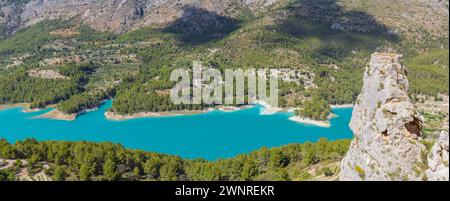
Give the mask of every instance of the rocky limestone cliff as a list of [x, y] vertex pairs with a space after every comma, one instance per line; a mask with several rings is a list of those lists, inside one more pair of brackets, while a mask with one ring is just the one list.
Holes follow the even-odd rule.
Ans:
[[366, 70], [364, 75], [362, 91], [358, 98], [355, 106], [350, 124], [351, 129], [354, 133], [354, 139], [348, 152], [341, 165], [341, 180], [422, 180], [422, 167], [424, 162], [421, 156], [425, 151], [425, 146], [419, 142], [421, 133], [421, 120], [416, 112], [413, 104], [407, 95], [408, 83], [404, 66], [400, 63], [401, 55], [384, 53], [376, 53], [372, 55], [370, 65]]
[[449, 133], [446, 131], [441, 131], [439, 138], [432, 148], [428, 156], [428, 164], [429, 168], [426, 172], [427, 179], [433, 181], [449, 181], [449, 168], [448, 164], [449, 160]]
[[449, 151], [448, 145], [449, 141], [448, 132], [443, 131], [439, 138], [430, 151], [427, 150], [421, 138], [422, 119], [416, 110], [414, 105], [407, 94], [409, 87], [405, 68], [401, 63], [401, 55], [389, 53], [373, 53], [370, 63], [364, 74], [362, 91], [356, 102], [350, 123], [350, 127], [355, 135], [347, 154], [341, 162], [341, 171], [340, 180], [348, 181], [369, 180], [383, 181], [388, 180], [449, 180], [449, 169], [448, 165]]

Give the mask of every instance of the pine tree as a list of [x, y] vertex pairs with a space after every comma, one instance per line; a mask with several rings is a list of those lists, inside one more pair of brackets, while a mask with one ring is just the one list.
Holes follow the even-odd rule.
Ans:
[[65, 169], [63, 167], [59, 166], [57, 166], [54, 171], [54, 173], [52, 177], [53, 180], [56, 181], [64, 181], [66, 176]]
[[113, 181], [117, 179], [118, 177], [118, 173], [116, 171], [116, 165], [115, 161], [111, 159], [108, 159], [104, 162], [103, 167], [103, 171], [104, 177], [106, 180]]

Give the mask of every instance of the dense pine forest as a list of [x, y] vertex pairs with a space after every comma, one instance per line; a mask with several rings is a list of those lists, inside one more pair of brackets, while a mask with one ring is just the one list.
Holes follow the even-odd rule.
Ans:
[[[33, 139], [28, 139], [11, 144], [4, 140], [0, 140], [0, 158], [16, 160], [10, 169], [0, 170], [0, 180], [16, 180], [15, 175], [25, 168], [31, 173], [35, 174], [43, 171], [55, 181], [65, 180], [150, 180], [173, 181], [231, 181], [270, 180], [284, 181], [289, 180], [308, 180], [318, 176], [324, 176], [332, 178], [338, 171], [338, 166], [332, 164], [340, 160], [345, 154], [348, 148], [350, 140], [329, 141], [321, 138], [317, 143], [292, 144], [276, 148], [263, 148], [248, 154], [239, 155], [233, 158], [214, 161], [208, 161], [201, 159], [187, 160], [180, 157], [127, 149], [120, 145], [108, 143], [72, 142], [49, 141], [39, 142]], [[318, 168], [311, 173], [311, 167], [321, 164]]]
[[327, 120], [329, 115], [331, 112], [331, 108], [329, 105], [325, 100], [314, 97], [313, 99], [304, 101], [300, 106], [302, 109], [297, 110], [296, 113], [299, 116], [310, 118], [314, 120]]

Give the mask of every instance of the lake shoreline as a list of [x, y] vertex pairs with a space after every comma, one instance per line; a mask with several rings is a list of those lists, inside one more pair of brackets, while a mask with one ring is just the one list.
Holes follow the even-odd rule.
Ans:
[[329, 106], [333, 109], [346, 108], [352, 108], [355, 106], [352, 104], [342, 104], [338, 105], [331, 105]]
[[36, 117], [37, 118], [45, 118], [59, 120], [69, 121], [73, 121], [76, 120], [76, 119], [79, 114], [75, 113], [76, 114], [67, 114], [58, 110], [59, 109], [54, 109], [46, 113]]
[[[143, 118], [163, 117], [178, 116], [190, 115], [203, 114], [215, 110], [219, 110], [223, 112], [230, 112], [239, 111], [245, 109], [251, 108], [255, 105], [229, 106], [225, 106], [221, 105], [213, 108], [208, 108], [204, 110], [188, 110], [176, 111], [154, 112], [142, 112], [123, 115], [113, 113], [108, 111], [104, 113], [106, 119], [119, 121], [123, 120], [127, 120]], [[13, 104], [4, 104], [0, 105], [0, 111], [13, 108], [22, 108], [21, 112], [26, 113], [38, 112], [52, 107], [52, 110], [44, 114], [40, 115], [34, 118], [44, 118], [57, 120], [70, 121], [74, 121], [81, 114], [88, 112], [93, 111], [98, 109], [98, 107], [86, 109], [78, 113], [68, 114], [58, 110], [55, 105], [50, 106], [50, 105], [45, 108], [39, 108], [31, 109], [29, 103], [17, 103]]]
[[13, 104], [0, 104], [0, 111], [3, 110], [15, 108], [24, 108], [25, 111], [28, 107], [29, 109], [30, 104], [26, 103], [15, 103]]
[[[334, 113], [330, 113], [328, 116], [326, 121], [324, 120], [322, 121], [318, 120], [314, 120], [306, 117], [296, 116], [290, 117], [289, 120], [299, 123], [312, 125], [321, 127], [330, 128], [331, 126], [330, 120], [334, 118], [340, 117], [338, 115]], [[344, 108], [351, 108], [349, 107], [341, 107]], [[333, 109], [335, 109], [334, 107]]]
[[[285, 111], [289, 112], [290, 110], [286, 108], [276, 108], [271, 106], [266, 103], [258, 100], [255, 104], [251, 104], [239, 106], [224, 106], [222, 105], [211, 108], [208, 108], [204, 110], [186, 110], [176, 111], [154, 112], [143, 112], [121, 115], [113, 112], [107, 111], [104, 114], [105, 118], [109, 120], [119, 121], [136, 119], [143, 118], [169, 117], [178, 116], [192, 115], [203, 114], [207, 113], [211, 111], [218, 110], [224, 112], [232, 112], [250, 108], [254, 107], [256, 103], [264, 107], [260, 115], [270, 115], [275, 114], [279, 112]], [[53, 107], [48, 106], [45, 108], [41, 108], [31, 109], [29, 103], [18, 103], [14, 104], [6, 104], [0, 105], [0, 111], [7, 109], [20, 107], [24, 113], [37, 112], [49, 108], [54, 108], [50, 111], [35, 118], [45, 118], [57, 120], [70, 121], [74, 121], [81, 114], [92, 111], [98, 109], [98, 107], [85, 110], [81, 112], [72, 114], [67, 114], [60, 111]], [[322, 127], [331, 127], [329, 121], [319, 121], [301, 117], [294, 116], [288, 119], [290, 120], [299, 123], [314, 125]], [[333, 105], [329, 106], [333, 109], [346, 108], [351, 108], [355, 105], [351, 104], [344, 104], [340, 105]], [[329, 117], [330, 119], [335, 117]]]
[[136, 119], [143, 118], [165, 117], [178, 116], [189, 115], [202, 114], [207, 112], [209, 111], [201, 110], [188, 110], [184, 111], [179, 111], [159, 112], [143, 112], [128, 114], [122, 115], [112, 112], [108, 112], [108, 111], [104, 113], [106, 119], [111, 120], [119, 121]]
[[204, 114], [212, 111], [217, 110], [224, 112], [230, 112], [239, 111], [245, 109], [251, 108], [254, 106], [252, 105], [245, 105], [243, 106], [218, 106], [214, 108], [209, 108], [202, 110], [184, 110], [176, 111], [154, 112], [142, 112], [122, 115], [112, 112], [108, 111], [104, 113], [106, 119], [110, 120], [119, 121], [136, 119], [145, 118], [169, 117], [180, 116], [193, 115]]
[[290, 117], [289, 120], [292, 121], [299, 123], [304, 124], [312, 125], [326, 128], [330, 128], [331, 126], [330, 122], [328, 121], [321, 121], [315, 120], [308, 118], [297, 116], [292, 116], [294, 117]]
[[50, 108], [54, 108], [55, 106], [55, 104], [49, 105], [44, 108], [33, 108], [29, 107], [32, 105], [29, 103], [16, 103], [12, 104], [0, 104], [0, 111], [15, 108], [20, 108], [22, 109], [21, 112], [26, 113], [30, 113], [37, 112]]
[[259, 114], [264, 115], [272, 115], [277, 113], [283, 110], [283, 108], [274, 107], [267, 103], [263, 101], [255, 101], [255, 104], [259, 104], [259, 105], [263, 106], [263, 109], [261, 113]]

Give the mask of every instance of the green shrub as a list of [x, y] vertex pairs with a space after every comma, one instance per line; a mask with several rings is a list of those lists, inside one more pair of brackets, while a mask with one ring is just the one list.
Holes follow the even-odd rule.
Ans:
[[363, 181], [365, 178], [365, 170], [363, 169], [359, 166], [355, 166], [355, 170], [362, 179]]

